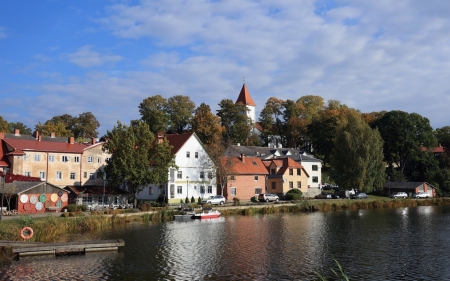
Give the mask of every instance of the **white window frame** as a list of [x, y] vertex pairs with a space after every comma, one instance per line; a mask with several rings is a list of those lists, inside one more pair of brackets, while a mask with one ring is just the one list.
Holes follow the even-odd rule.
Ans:
[[53, 154], [49, 154], [48, 157], [48, 161], [50, 162], [54, 162], [55, 160], [55, 156]]
[[190, 151], [186, 151], [186, 158], [190, 158]]
[[30, 177], [31, 176], [31, 172], [29, 171], [25, 171], [24, 174], [24, 176], [26, 176]]
[[66, 155], [62, 156], [62, 162], [69, 162], [70, 161], [70, 157], [68, 156], [64, 156]]
[[318, 165], [312, 165], [312, 171], [318, 171]]
[[92, 156], [88, 156], [87, 159], [87, 163], [93, 163], [93, 157]]
[[39, 174], [40, 179], [42, 180], [46, 180], [46, 172], [44, 171], [40, 171]]
[[317, 176], [313, 176], [312, 178], [312, 182], [314, 183], [318, 183], [318, 177]]
[[177, 171], [177, 179], [182, 179], [182, 171]]
[[257, 175], [255, 175], [254, 178], [255, 181], [258, 181], [259, 180], [259, 176]]
[[177, 186], [177, 194], [183, 194], [183, 190], [182, 186]]
[[212, 186], [207, 186], [207, 192], [208, 194], [212, 194]]
[[198, 152], [195, 152], [195, 158], [198, 158], [199, 154]]
[[78, 156], [74, 156], [74, 161], [75, 163], [79, 163], [80, 161], [80, 157]]
[[236, 196], [237, 192], [237, 188], [235, 187], [231, 187], [230, 190], [232, 196]]
[[99, 156], [97, 159], [97, 163], [100, 164], [101, 162], [101, 158]]
[[34, 154], [34, 161], [36, 162], [40, 162], [40, 154]]
[[200, 179], [204, 179], [205, 178], [205, 174], [204, 171], [201, 171], [200, 174]]
[[62, 171], [57, 171], [56, 174], [56, 179], [57, 181], [61, 181], [62, 179]]
[[76, 173], [74, 172], [70, 172], [70, 178], [71, 180], [75, 180], [76, 178]]

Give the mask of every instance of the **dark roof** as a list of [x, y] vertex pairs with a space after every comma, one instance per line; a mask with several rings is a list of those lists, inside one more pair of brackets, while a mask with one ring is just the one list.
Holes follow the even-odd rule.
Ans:
[[39, 182], [21, 181], [13, 181], [15, 182], [5, 184], [5, 189], [8, 189], [9, 186], [13, 186], [17, 187], [16, 195], [27, 191], [42, 185], [49, 185], [53, 187], [61, 190], [66, 192], [66, 191], [59, 187], [49, 183], [43, 182]]
[[288, 157], [296, 161], [301, 162], [322, 162], [322, 160], [315, 158], [311, 155], [306, 155], [305, 152], [296, 149], [290, 148], [276, 148], [253, 146], [249, 146], [231, 145], [226, 149], [225, 155], [230, 156], [239, 156], [242, 154], [247, 155], [245, 156], [259, 157], [264, 160], [268, 159], [283, 158]]
[[188, 140], [193, 134], [194, 133], [186, 133], [184, 134], [168, 134], [164, 136], [168, 141], [171, 146], [173, 146], [172, 150], [172, 154], [174, 155], [178, 153], [178, 152], [181, 148]]
[[[84, 195], [103, 195], [104, 186], [102, 185], [87, 185], [85, 186], [66, 186], [64, 189], [74, 192], [77, 196], [79, 195], [83, 196]], [[128, 194], [128, 192], [118, 188], [107, 186], [105, 186], [105, 194], [110, 195], [117, 195]]]
[[425, 184], [430, 187], [435, 188], [434, 186], [426, 182], [387, 182], [384, 184], [384, 188], [388, 188], [405, 189], [414, 189], [424, 184]]

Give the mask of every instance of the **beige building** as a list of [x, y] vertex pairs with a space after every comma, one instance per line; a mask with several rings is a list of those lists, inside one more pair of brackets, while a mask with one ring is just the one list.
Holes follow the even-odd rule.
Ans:
[[297, 162], [287, 157], [286, 158], [270, 160], [264, 160], [263, 162], [268, 169], [269, 173], [267, 180], [267, 193], [275, 193], [281, 197], [285, 195], [289, 190], [294, 189], [300, 189], [304, 195], [308, 193], [308, 181], [309, 175], [302, 166]]
[[15, 130], [15, 134], [7, 134], [0, 131], [0, 168], [9, 173], [40, 178], [44, 181], [60, 187], [64, 187], [70, 185], [78, 186], [83, 185], [99, 185], [103, 184], [101, 172], [106, 164], [106, 161], [111, 155], [102, 151], [102, 142], [97, 143], [95, 139], [88, 143], [79, 143], [75, 142], [73, 137], [65, 138], [55, 137], [53, 133], [50, 137], [40, 136], [37, 131], [34, 136], [24, 135], [20, 135], [20, 130]]

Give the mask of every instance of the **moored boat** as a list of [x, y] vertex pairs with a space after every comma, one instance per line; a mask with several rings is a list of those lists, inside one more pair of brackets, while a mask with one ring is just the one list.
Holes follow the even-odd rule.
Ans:
[[197, 219], [206, 219], [219, 218], [220, 216], [220, 212], [216, 210], [208, 209], [210, 210], [201, 210], [203, 211], [192, 216], [192, 218]]

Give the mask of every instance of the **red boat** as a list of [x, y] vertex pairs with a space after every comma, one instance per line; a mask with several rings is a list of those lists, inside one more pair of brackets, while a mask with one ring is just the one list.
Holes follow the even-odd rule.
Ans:
[[200, 213], [197, 213], [192, 216], [192, 218], [197, 219], [206, 219], [219, 218], [220, 216], [220, 212], [216, 210], [215, 211], [211, 210], [204, 210]]

